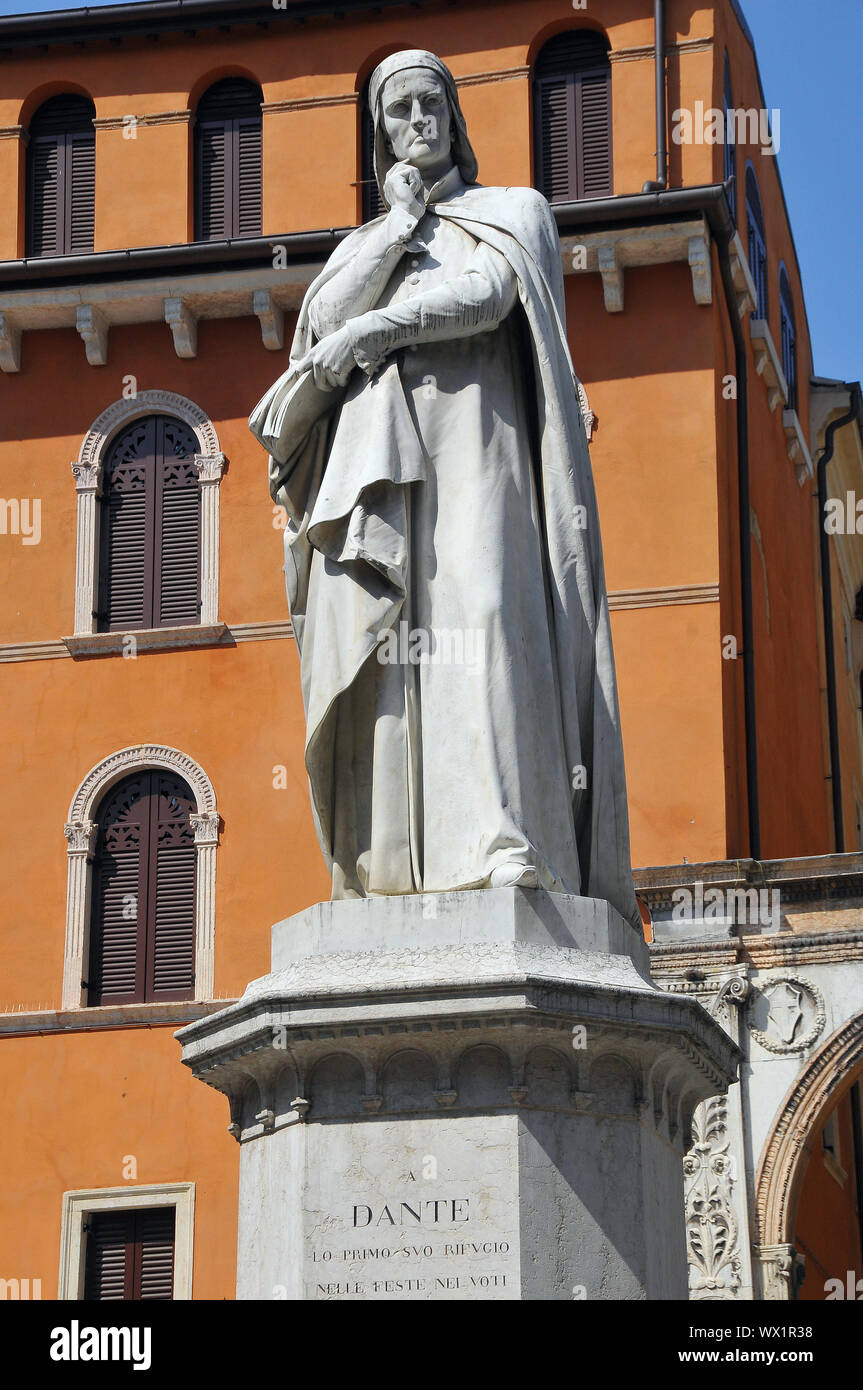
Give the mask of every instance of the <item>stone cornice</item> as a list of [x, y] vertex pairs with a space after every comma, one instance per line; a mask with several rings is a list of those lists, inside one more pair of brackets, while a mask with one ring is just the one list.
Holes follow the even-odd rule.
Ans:
[[[222, 633], [217, 645], [227, 647], [246, 642], [292, 639], [293, 631], [289, 620], [268, 621], [217, 625]], [[75, 644], [75, 638], [0, 644], [0, 664], [14, 662], [61, 659], [80, 654], [72, 651], [67, 643]], [[153, 648], [160, 645], [154, 634], [166, 639], [160, 643], [165, 647], [179, 648], [213, 644], [211, 637], [204, 643], [198, 640], [200, 627], [184, 629], [166, 629], [152, 630], [145, 633], [133, 633], [141, 647], [141, 638], [155, 638], [142, 644]], [[120, 651], [124, 634], [92, 634], [89, 636], [120, 639]], [[106, 646], [105, 654], [115, 654], [110, 642]], [[97, 644], [89, 655], [95, 655], [100, 649]], [[184, 640], [187, 633], [189, 640]]]
[[846, 930], [797, 932], [781, 932], [763, 936], [750, 935], [731, 943], [726, 939], [653, 942], [650, 947], [653, 972], [663, 977], [696, 970], [717, 971], [742, 962], [760, 970], [802, 965], [841, 963], [863, 959], [863, 928], [850, 927]]
[[[712, 37], [686, 39], [675, 43], [665, 43], [665, 55], [709, 52], [714, 49], [714, 41]], [[613, 49], [609, 52], [609, 59], [612, 63], [630, 61], [648, 60], [653, 61], [654, 57], [654, 44], [649, 44]]]
[[668, 586], [652, 588], [625, 590], [613, 590], [608, 593], [609, 609], [614, 610], [683, 605], [719, 602], [719, 583], [702, 583], [685, 586]]
[[192, 113], [189, 108], [169, 111], [137, 113], [130, 112], [126, 115], [94, 118], [93, 123], [95, 130], [124, 130], [130, 123], [130, 118], [133, 118], [135, 126], [153, 126], [169, 124], [189, 124], [192, 118]]
[[135, 1028], [177, 1027], [222, 1009], [234, 1001], [230, 998], [211, 1002], [161, 1003], [88, 1007], [84, 1010], [55, 1010], [33, 1009], [0, 1012], [0, 1036], [25, 1036]]
[[323, 107], [329, 107], [346, 105], [356, 107], [359, 100], [358, 93], [354, 92], [322, 95], [271, 101], [263, 101], [262, 106], [263, 115], [277, 114]]

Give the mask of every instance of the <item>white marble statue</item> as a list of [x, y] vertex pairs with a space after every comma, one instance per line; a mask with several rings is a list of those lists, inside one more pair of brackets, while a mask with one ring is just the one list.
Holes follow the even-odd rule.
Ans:
[[431, 53], [408, 50], [382, 61], [369, 84], [375, 127], [375, 170], [388, 212], [348, 235], [311, 286], [299, 314], [289, 369], [256, 406], [249, 427], [270, 452], [271, 496], [287, 509], [286, 564], [288, 599], [300, 654], [307, 727], [306, 762], [320, 843], [332, 873], [334, 898], [521, 885], [608, 899], [635, 926], [639, 920], [631, 879], [623, 760], [598, 521], [586, 439], [564, 329], [564, 300], [559, 241], [547, 201], [533, 189], [482, 187], [450, 71]]

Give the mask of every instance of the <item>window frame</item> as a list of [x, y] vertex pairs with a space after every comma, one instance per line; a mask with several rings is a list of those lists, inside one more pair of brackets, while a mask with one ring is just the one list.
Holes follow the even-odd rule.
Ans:
[[[154, 998], [156, 974], [159, 900], [158, 891], [158, 813], [160, 797], [159, 777], [171, 777], [184, 788], [184, 796], [194, 805], [194, 794], [186, 781], [173, 770], [140, 768], [129, 772], [104, 793], [95, 811], [97, 831], [95, 836], [88, 953], [86, 961], [88, 1008], [190, 1002], [194, 999], [194, 965], [197, 906], [195, 901], [191, 925], [192, 971], [192, 981], [186, 990], [165, 992]], [[96, 972], [101, 979], [104, 968], [104, 953], [94, 952], [93, 929], [99, 926], [99, 899], [103, 883], [105, 815], [114, 793], [131, 779], [146, 779], [146, 796], [139, 799], [138, 807], [146, 810], [145, 821], [139, 822], [140, 832], [135, 870], [135, 961], [133, 998], [123, 998], [121, 991], [112, 992], [103, 988], [97, 991]], [[190, 835], [183, 848], [192, 848], [194, 840], [190, 808], [188, 820], [182, 815], [183, 836]], [[197, 893], [197, 867], [194, 863], [192, 890]]]
[[191, 1301], [193, 1286], [195, 1185], [192, 1181], [97, 1189], [70, 1190], [63, 1193], [62, 1201], [60, 1257], [57, 1301], [83, 1301], [86, 1260], [86, 1234], [84, 1227], [87, 1216], [92, 1213], [174, 1206], [175, 1211], [174, 1260], [174, 1282], [173, 1301]]
[[797, 412], [798, 408], [799, 393], [798, 370], [798, 345], [795, 310], [790, 278], [784, 260], [780, 265], [778, 279], [778, 292], [780, 312], [780, 358], [788, 389], [787, 409]]
[[[67, 898], [62, 1000], [63, 1011], [155, 1010], [173, 1007], [169, 1001], [131, 1004], [89, 1005], [83, 982], [89, 957], [95, 847], [98, 830], [98, 809], [111, 788], [129, 774], [143, 769], [170, 770], [184, 779], [191, 789], [198, 809], [190, 817], [196, 852], [195, 976], [194, 1001], [210, 1001], [214, 994], [214, 944], [216, 863], [220, 820], [213, 786], [203, 769], [188, 755], [166, 745], [149, 744], [125, 748], [109, 755], [89, 771], [73, 797], [64, 829], [67, 846]], [[175, 1002], [174, 1007], [184, 1008], [183, 1002]]]
[[[202, 93], [196, 105], [192, 118], [193, 160], [193, 195], [194, 241], [207, 243], [222, 240], [263, 235], [263, 92], [260, 84], [245, 76], [225, 76], [210, 84]], [[204, 221], [205, 211], [203, 169], [204, 133], [221, 129], [224, 137], [224, 177], [225, 224], [222, 230], [204, 236]], [[257, 127], [260, 142], [259, 199], [261, 215], [256, 230], [240, 232], [240, 211], [241, 129]], [[229, 82], [244, 83], [260, 100], [260, 109], [257, 115], [237, 107], [233, 114], [207, 115], [205, 103], [216, 87]], [[204, 116], [199, 115], [204, 105]]]
[[[25, 183], [25, 256], [36, 259], [85, 253], [93, 250], [92, 238], [87, 248], [73, 247], [73, 219], [74, 169], [72, 157], [72, 146], [85, 143], [92, 148], [93, 174], [92, 203], [89, 210], [95, 227], [95, 106], [91, 97], [80, 93], [67, 92], [57, 94], [41, 103], [34, 113], [27, 128]], [[58, 160], [56, 214], [57, 248], [46, 251], [34, 249], [36, 201], [35, 162], [37, 149], [50, 144], [56, 147]], [[87, 122], [71, 123], [61, 129], [39, 131], [39, 119], [48, 104], [65, 99], [73, 99], [80, 105], [83, 118], [83, 106], [89, 105]]]
[[148, 389], [127, 400], [114, 401], [93, 423], [83, 439], [77, 459], [70, 464], [77, 492], [77, 529], [74, 639], [95, 638], [93, 644], [67, 639], [74, 654], [116, 649], [124, 634], [98, 632], [98, 574], [100, 554], [100, 517], [104, 463], [113, 440], [126, 427], [141, 417], [153, 414], [172, 415], [191, 428], [198, 440], [201, 451], [193, 456], [201, 487], [200, 556], [200, 611], [198, 624], [154, 629], [127, 630], [152, 634], [151, 647], [161, 641], [172, 646], [199, 629], [210, 629], [218, 624], [219, 574], [219, 518], [220, 482], [227, 465], [213, 422], [196, 404], [175, 392]]
[[[555, 83], [563, 83], [567, 114], [567, 123], [571, 130], [573, 144], [569, 154], [570, 173], [574, 170], [575, 190], [555, 202], [588, 201], [614, 195], [614, 156], [611, 47], [607, 35], [591, 29], [567, 28], [549, 37], [538, 50], [531, 66], [530, 87], [532, 120], [534, 186], [552, 203], [550, 193], [543, 185], [543, 163], [544, 153], [542, 123], [541, 89]], [[583, 161], [584, 151], [583, 131], [579, 128], [578, 111], [584, 81], [601, 75], [605, 78], [608, 116], [608, 187], [604, 192], [585, 194]], [[575, 67], [561, 65], [559, 69], [546, 72], [536, 71], [543, 55], [552, 44], [570, 34], [583, 34], [604, 40], [606, 47], [605, 61]]]
[[747, 161], [745, 183], [745, 197], [747, 221], [747, 255], [753, 282], [756, 288], [757, 302], [754, 318], [769, 322], [770, 299], [768, 281], [768, 253], [766, 235], [766, 226], [757, 176], [752, 161]]
[[723, 111], [724, 119], [723, 146], [723, 181], [730, 186], [728, 195], [732, 219], [736, 227], [738, 220], [738, 210], [736, 156], [737, 152], [734, 123], [728, 121], [728, 113], [734, 109], [733, 90], [729, 57], [726, 50], [724, 57], [723, 90]]

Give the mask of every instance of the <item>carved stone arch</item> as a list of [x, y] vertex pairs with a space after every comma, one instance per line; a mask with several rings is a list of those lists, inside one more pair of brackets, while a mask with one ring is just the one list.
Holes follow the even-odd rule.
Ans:
[[412, 1045], [403, 1045], [389, 1054], [380, 1069], [380, 1089], [385, 1111], [435, 1110], [436, 1071], [434, 1059], [425, 1049]]
[[71, 464], [78, 494], [75, 611], [74, 634], [83, 635], [95, 632], [97, 561], [99, 542], [99, 514], [98, 499], [101, 495], [104, 461], [112, 441], [119, 431], [143, 416], [161, 414], [173, 416], [188, 426], [197, 438], [200, 448], [194, 459], [202, 490], [201, 527], [201, 625], [216, 623], [218, 615], [219, 483], [226, 465], [213, 422], [198, 405], [178, 393], [164, 390], [144, 390], [129, 399], [116, 400], [99, 415], [83, 438], [77, 458]]
[[793, 1243], [797, 1206], [809, 1155], [809, 1141], [850, 1086], [863, 1065], [863, 1013], [857, 1014], [835, 1031], [811, 1057], [784, 1098], [762, 1152], [757, 1171], [755, 1210], [757, 1252], [761, 1264], [762, 1296], [767, 1299], [787, 1299], [794, 1295], [795, 1253]]
[[195, 796], [197, 812], [190, 816], [197, 856], [196, 902], [195, 1000], [212, 999], [214, 986], [214, 935], [216, 858], [219, 818], [214, 787], [202, 767], [188, 755], [167, 745], [145, 744], [124, 748], [103, 759], [86, 774], [73, 797], [64, 829], [68, 855], [66, 929], [62, 1005], [63, 1009], [78, 1009], [84, 1006], [82, 979], [88, 950], [92, 885], [92, 858], [95, 851], [98, 805], [118, 780], [138, 769], [159, 768], [174, 772], [185, 780]]
[[195, 796], [199, 815], [216, 812], [216, 795], [211, 781], [201, 766], [189, 755], [167, 745], [143, 744], [128, 747], [113, 753], [103, 759], [90, 770], [80, 784], [71, 802], [68, 818], [70, 823], [93, 819], [95, 808], [110, 788], [126, 774], [138, 768], [160, 768], [173, 771], [188, 783]]

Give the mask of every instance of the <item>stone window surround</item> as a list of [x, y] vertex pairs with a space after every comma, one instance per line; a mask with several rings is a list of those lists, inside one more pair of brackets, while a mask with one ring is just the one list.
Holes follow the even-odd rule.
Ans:
[[[74, 635], [69, 640], [73, 654], [96, 654], [105, 644], [93, 643], [93, 651], [82, 638], [97, 636], [95, 613], [97, 598], [99, 539], [99, 511], [104, 463], [110, 444], [118, 432], [136, 419], [155, 413], [174, 415], [190, 427], [199, 441], [200, 451], [193, 456], [201, 484], [201, 599], [200, 628], [212, 628], [218, 623], [219, 543], [219, 484], [227, 462], [212, 422], [196, 404], [175, 392], [160, 390], [143, 390], [133, 398], [116, 400], [95, 420], [82, 441], [77, 459], [71, 463], [77, 490], [77, 542]], [[176, 646], [181, 629], [165, 628], [165, 645]], [[196, 625], [182, 630], [193, 642]], [[150, 632], [148, 646], [158, 645], [158, 638]]]
[[121, 1211], [145, 1208], [174, 1206], [175, 1210], [174, 1265], [173, 1300], [192, 1300], [195, 1183], [177, 1183], [66, 1191], [62, 1200], [61, 1244], [58, 1286], [58, 1301], [82, 1301], [84, 1289], [85, 1257], [84, 1223], [88, 1215], [104, 1211]]
[[87, 774], [74, 795], [64, 829], [68, 857], [66, 927], [61, 1009], [68, 1012], [87, 1008], [82, 982], [88, 953], [92, 892], [92, 867], [96, 841], [98, 805], [111, 787], [128, 774], [140, 768], [165, 768], [182, 777], [191, 787], [198, 810], [190, 816], [197, 856], [196, 893], [195, 1001], [213, 999], [216, 852], [218, 843], [219, 817], [214, 789], [205, 772], [190, 756], [166, 745], [144, 744], [118, 750], [99, 762]]

